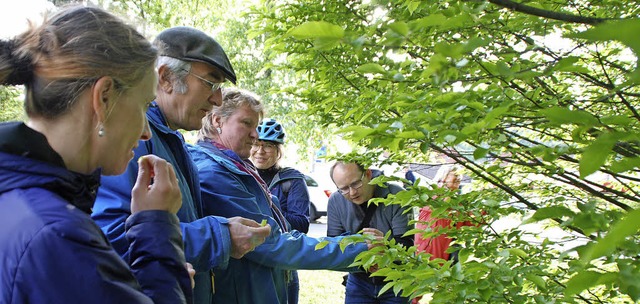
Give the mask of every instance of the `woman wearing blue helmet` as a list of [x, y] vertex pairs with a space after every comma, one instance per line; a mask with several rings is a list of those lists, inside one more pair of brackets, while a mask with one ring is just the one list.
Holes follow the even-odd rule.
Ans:
[[[303, 174], [297, 170], [289, 167], [281, 167], [278, 161], [282, 158], [285, 133], [283, 126], [274, 119], [266, 118], [258, 125], [257, 130], [259, 140], [255, 142], [251, 150], [251, 160], [257, 168], [262, 179], [267, 183], [272, 194], [278, 197], [281, 209], [286, 219], [290, 224], [292, 228], [301, 232], [307, 233], [309, 229], [309, 214], [310, 200]], [[291, 280], [288, 287], [288, 303], [298, 304], [299, 285], [298, 276], [296, 271], [293, 271]]]

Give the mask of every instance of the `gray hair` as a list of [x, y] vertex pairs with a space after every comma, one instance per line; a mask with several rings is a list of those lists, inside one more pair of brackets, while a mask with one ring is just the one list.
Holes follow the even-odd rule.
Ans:
[[191, 69], [191, 62], [185, 61], [171, 57], [165, 56], [159, 56], [157, 62], [157, 67], [166, 66], [170, 72], [172, 76], [171, 76], [174, 83], [174, 88], [178, 94], [184, 94], [188, 91], [188, 87], [186, 83], [186, 77]]

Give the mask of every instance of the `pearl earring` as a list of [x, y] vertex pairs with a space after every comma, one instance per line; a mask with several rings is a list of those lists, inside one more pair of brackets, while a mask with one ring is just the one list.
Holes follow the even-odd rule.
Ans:
[[104, 126], [102, 124], [99, 129], [98, 134], [99, 137], [103, 137], [105, 134]]
[[219, 127], [217, 127], [216, 130], [219, 135], [221, 134], [221, 128]]

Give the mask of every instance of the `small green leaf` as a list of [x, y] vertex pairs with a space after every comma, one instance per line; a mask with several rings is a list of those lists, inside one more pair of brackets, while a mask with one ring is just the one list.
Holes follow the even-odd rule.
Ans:
[[623, 218], [613, 225], [605, 237], [600, 240], [594, 245], [589, 248], [581, 257], [581, 261], [586, 264], [587, 263], [594, 259], [611, 254], [626, 237], [636, 234], [640, 229], [640, 209], [637, 209], [630, 212]]
[[610, 133], [604, 133], [597, 138], [593, 143], [584, 149], [579, 164], [580, 177], [584, 178], [600, 169], [601, 166], [605, 164], [607, 157], [609, 156], [616, 141]]
[[567, 34], [566, 37], [573, 38], [578, 38], [585, 39], [589, 41], [608, 41], [617, 40], [633, 50], [637, 58], [640, 58], [640, 41], [637, 34], [640, 32], [640, 19], [636, 18], [628, 18], [626, 19], [616, 20], [603, 23], [580, 33]]
[[554, 107], [546, 109], [540, 110], [539, 113], [546, 117], [551, 123], [562, 125], [563, 124], [572, 124], [589, 126], [593, 126], [598, 124], [597, 118], [591, 114], [587, 112], [578, 110], [570, 110], [566, 108], [560, 107]]
[[358, 67], [357, 70], [360, 73], [365, 73], [382, 74], [386, 74], [386, 72], [384, 68], [380, 65], [375, 63], [367, 63]]
[[479, 147], [473, 152], [473, 156], [475, 160], [477, 160], [481, 159], [485, 157], [489, 150], [481, 147]]
[[565, 216], [571, 216], [576, 214], [568, 208], [563, 206], [553, 206], [551, 207], [547, 207], [538, 209], [531, 217], [523, 221], [522, 224], [527, 224], [551, 218], [561, 218]]
[[329, 241], [325, 240], [322, 241], [317, 244], [316, 243], [315, 250], [319, 250], [324, 248], [325, 247], [329, 244]]
[[527, 256], [526, 252], [521, 249], [517, 248], [509, 248], [508, 250], [510, 254], [515, 255], [522, 258], [527, 258]]
[[631, 170], [640, 167], [640, 157], [629, 157], [616, 162], [613, 162], [610, 167], [611, 171], [615, 173], [619, 173]]
[[539, 288], [542, 290], [546, 290], [547, 286], [546, 287], [546, 283], [543, 278], [537, 275], [530, 273], [529, 273], [525, 275], [526, 279], [533, 283]]
[[328, 22], [320, 21], [311, 21], [302, 24], [290, 30], [287, 35], [293, 37], [297, 39], [320, 38], [324, 38], [338, 40], [344, 37], [344, 31], [341, 27]]
[[396, 22], [389, 24], [389, 28], [401, 36], [407, 36], [409, 32], [409, 28], [407, 24], [404, 22], [399, 21], [397, 22]]

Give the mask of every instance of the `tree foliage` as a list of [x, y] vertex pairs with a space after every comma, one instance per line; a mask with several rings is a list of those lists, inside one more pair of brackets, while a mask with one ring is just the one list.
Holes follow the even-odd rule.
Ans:
[[[361, 254], [358, 264], [382, 266], [378, 273], [390, 279], [387, 287], [410, 296], [429, 295], [432, 303], [477, 302], [543, 303], [560, 302], [608, 303], [640, 300], [639, 188], [638, 106], [640, 73], [637, 61], [640, 5], [629, 1], [477, 0], [458, 1], [380, 0], [358, 1], [309, 1], [265, 0], [243, 15], [247, 2], [207, 0], [188, 1], [118, 0], [102, 2], [111, 10], [136, 20], [149, 38], [168, 26], [190, 25], [211, 33], [225, 47], [239, 77], [239, 86], [255, 91], [266, 100], [270, 116], [283, 121], [290, 139], [313, 150], [331, 138], [327, 131], [336, 131], [364, 149], [368, 161], [387, 151], [396, 159], [425, 160], [441, 154], [462, 165], [474, 181], [467, 192], [458, 195], [436, 187], [413, 186], [383, 202], [415, 207], [430, 206], [436, 215], [452, 217], [456, 221], [471, 220], [479, 225], [459, 229], [412, 231], [430, 236], [447, 232], [461, 247], [459, 264], [437, 260], [390, 242], [374, 251]], [[1, 120], [18, 119], [17, 91], [3, 88], [3, 107]], [[564, 238], [536, 234], [531, 224], [562, 229]], [[516, 219], [520, 225], [497, 230], [496, 223], [504, 219]]]
[[[368, 150], [382, 150], [417, 158], [441, 153], [463, 166], [474, 181], [472, 190], [462, 195], [445, 195], [436, 188], [414, 186], [387, 202], [419, 207], [430, 205], [436, 214], [478, 222], [478, 227], [447, 231], [462, 247], [460, 264], [429, 260], [426, 256], [390, 243], [384, 252], [362, 254], [359, 263], [386, 266], [379, 273], [392, 281], [386, 287], [412, 295], [432, 294], [433, 303], [470, 302], [619, 302], [640, 300], [638, 218], [639, 125], [637, 56], [640, 48], [637, 38], [639, 5], [618, 1], [554, 1], [538, 0], [522, 2], [503, 0], [477, 1], [371, 1], [267, 1], [254, 10], [274, 69], [294, 72], [295, 83], [278, 88], [306, 105], [306, 113], [325, 126], [335, 125], [354, 142]], [[561, 240], [533, 235], [524, 228], [535, 223], [564, 229], [570, 237]], [[523, 219], [522, 226], [497, 231], [490, 225], [507, 216]], [[568, 241], [578, 241], [579, 246], [563, 246]], [[413, 231], [432, 235], [434, 231]]]

